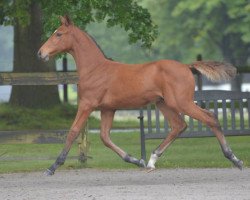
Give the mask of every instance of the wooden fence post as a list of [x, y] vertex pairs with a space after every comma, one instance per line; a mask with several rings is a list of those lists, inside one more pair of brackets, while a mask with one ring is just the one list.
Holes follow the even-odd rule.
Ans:
[[[197, 71], [197, 83], [198, 91], [201, 91], [202, 89], [202, 77], [201, 73]], [[202, 55], [200, 54], [198, 54], [196, 60], [198, 61], [202, 61]]]
[[[88, 156], [87, 155], [89, 148], [90, 144], [88, 140], [88, 119], [83, 126], [80, 133], [79, 137], [77, 138], [78, 148], [78, 156], [79, 154], [78, 161], [81, 163], [86, 163], [87, 161]], [[77, 86], [77, 93], [78, 95], [78, 90], [79, 88], [77, 84]], [[77, 99], [79, 105], [79, 98], [77, 95]]]
[[[64, 103], [68, 103], [68, 85], [67, 84], [63, 84], [63, 99]], [[68, 70], [67, 58], [66, 55], [64, 55], [63, 60], [63, 72], [67, 72]]]
[[78, 145], [79, 157], [78, 159], [80, 163], [86, 163], [87, 161], [88, 156], [87, 155], [89, 149], [88, 132], [88, 120], [84, 125], [81, 131], [80, 135], [78, 139]]

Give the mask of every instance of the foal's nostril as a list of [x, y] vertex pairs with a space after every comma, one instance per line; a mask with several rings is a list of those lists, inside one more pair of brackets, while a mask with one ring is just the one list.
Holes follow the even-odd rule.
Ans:
[[38, 58], [41, 58], [41, 51], [39, 50], [37, 54]]
[[49, 59], [49, 55], [47, 54], [42, 53], [42, 52], [40, 49], [37, 53], [38, 58], [44, 61], [48, 61]]

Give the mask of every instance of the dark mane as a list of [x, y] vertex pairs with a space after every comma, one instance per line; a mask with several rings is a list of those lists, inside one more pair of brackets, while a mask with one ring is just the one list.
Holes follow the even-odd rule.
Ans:
[[114, 61], [113, 60], [113, 59], [109, 57], [107, 57], [102, 49], [96, 41], [91, 35], [86, 32], [85, 32], [94, 42], [99, 49], [103, 54], [106, 59]]

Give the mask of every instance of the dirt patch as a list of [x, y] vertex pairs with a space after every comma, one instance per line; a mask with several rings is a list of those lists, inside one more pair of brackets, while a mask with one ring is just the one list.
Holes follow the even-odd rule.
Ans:
[[97, 200], [156, 200], [160, 199], [175, 200], [202, 200], [250, 200], [250, 169], [244, 169], [242, 172], [237, 169], [162, 169], [149, 173], [139, 170], [108, 170], [80, 169], [82, 170], [57, 171], [55, 175], [51, 177], [44, 176], [42, 172], [28, 173], [4, 174], [0, 174], [0, 199], [21, 200], [38, 200], [53, 199], [76, 200], [80, 199]]

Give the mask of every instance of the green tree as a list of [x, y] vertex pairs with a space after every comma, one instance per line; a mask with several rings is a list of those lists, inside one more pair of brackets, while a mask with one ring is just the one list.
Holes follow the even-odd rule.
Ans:
[[205, 39], [210, 42], [211, 42], [219, 48], [224, 59], [236, 65], [240, 66], [245, 65], [249, 54], [250, 40], [249, 26], [250, 20], [249, 14], [250, 8], [250, 2], [243, 0], [232, 1], [218, 0], [204, 1], [206, 0], [195, 0], [193, 1], [183, 1], [177, 4], [173, 10], [172, 15], [183, 20], [182, 24], [188, 32], [190, 36], [194, 36], [194, 41], [199, 41]]
[[[108, 27], [119, 26], [126, 30], [128, 34], [130, 44], [138, 41], [142, 47], [150, 47], [157, 34], [156, 26], [152, 22], [149, 12], [144, 8], [138, 5], [137, 1], [131, 0], [124, 1], [122, 0], [64, 0], [60, 1], [40, 0], [15, 0], [11, 1], [5, 0], [0, 0], [0, 24], [9, 25], [14, 25], [14, 71], [19, 72], [48, 71], [55, 70], [55, 62], [43, 63], [36, 58], [36, 53], [42, 42], [42, 36], [45, 40], [59, 25], [58, 15], [68, 14], [73, 20], [76, 25], [84, 29], [87, 24], [96, 21], [105, 21]], [[15, 86], [12, 91], [10, 103], [26, 106], [45, 106], [57, 104], [59, 101], [57, 87], [51, 86], [31, 86], [27, 87]]]
[[[171, 0], [159, 0], [157, 4], [149, 0], [145, 0], [146, 7], [148, 7], [153, 19], [159, 26], [159, 30], [160, 34], [158, 39], [153, 48], [153, 52], [161, 56], [165, 54], [169, 57], [187, 62], [193, 60], [198, 53], [202, 53], [206, 59], [223, 59], [237, 66], [238, 67], [247, 65], [250, 53], [250, 2], [245, 0], [230, 1], [222, 0], [183, 0], [179, 1]], [[239, 88], [239, 79], [236, 79], [235, 89]], [[164, 12], [159, 11], [164, 10]]]

